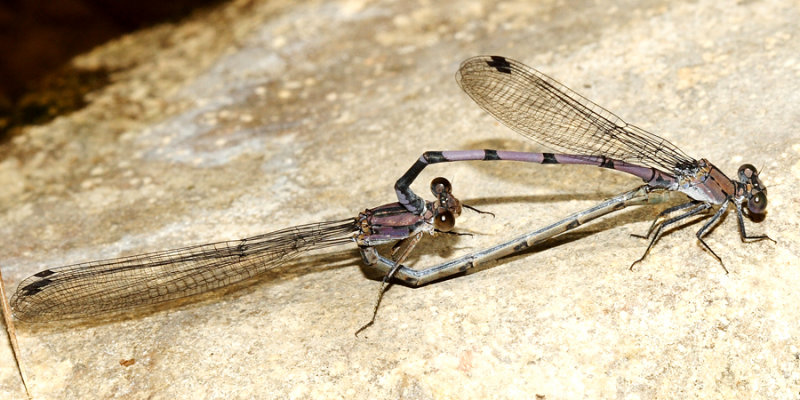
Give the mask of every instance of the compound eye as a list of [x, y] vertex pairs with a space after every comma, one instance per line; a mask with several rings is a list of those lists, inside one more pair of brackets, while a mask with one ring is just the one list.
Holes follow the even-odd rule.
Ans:
[[434, 196], [438, 196], [443, 193], [450, 193], [452, 189], [451, 183], [446, 179], [442, 177], [438, 177], [433, 179], [431, 183], [431, 191]]
[[762, 214], [765, 212], [767, 204], [767, 199], [766, 195], [762, 192], [757, 192], [751, 196], [751, 197], [748, 201], [748, 209], [751, 213], [758, 214]]
[[749, 181], [752, 177], [757, 175], [757, 171], [755, 167], [751, 164], [743, 164], [738, 171], [738, 175], [741, 182], [745, 182]]
[[445, 211], [435, 216], [434, 222], [434, 226], [436, 230], [443, 232], [449, 232], [454, 228], [455, 224], [455, 218], [450, 211]]

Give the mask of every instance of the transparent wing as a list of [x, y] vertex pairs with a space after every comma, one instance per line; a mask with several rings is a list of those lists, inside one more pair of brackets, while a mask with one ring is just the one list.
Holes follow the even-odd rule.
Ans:
[[543, 145], [562, 152], [606, 157], [655, 168], [668, 172], [674, 171], [677, 166], [694, 165], [695, 161], [668, 141], [635, 126], [626, 123], [617, 116], [583, 97], [551, 78], [519, 62], [499, 56], [478, 56], [464, 61], [456, 75], [456, 80], [463, 90], [482, 108], [511, 129]]
[[43, 270], [20, 283], [11, 301], [15, 316], [22, 321], [46, 321], [83, 318], [161, 303], [206, 292], [252, 278], [284, 263], [305, 251], [351, 242], [357, 229], [354, 219], [302, 225], [240, 240], [221, 242], [107, 260], [97, 261]]

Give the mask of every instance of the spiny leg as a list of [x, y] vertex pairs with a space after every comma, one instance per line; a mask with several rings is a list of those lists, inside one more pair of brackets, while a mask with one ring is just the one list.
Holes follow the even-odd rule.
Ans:
[[423, 232], [418, 232], [417, 234], [398, 243], [398, 245], [393, 248], [393, 257], [394, 253], [401, 249], [399, 255], [393, 260], [394, 262], [392, 269], [383, 277], [379, 291], [374, 307], [372, 316], [369, 322], [364, 325], [355, 332], [355, 336], [374, 324], [377, 314], [387, 283], [395, 274], [405, 260], [422, 237]]
[[495, 215], [495, 214], [491, 212], [485, 211], [480, 210], [472, 206], [462, 203], [462, 207], [469, 209], [480, 214], [486, 214], [491, 215], [494, 219]]
[[717, 223], [721, 216], [725, 213], [727, 209], [728, 204], [726, 201], [720, 208], [711, 218], [707, 223], [702, 226], [700, 230], [697, 231], [696, 236], [700, 242], [719, 262], [727, 274], [729, 273], [722, 260], [710, 247], [703, 239], [702, 236], [704, 236], [709, 228]]
[[701, 203], [696, 205], [696, 208], [678, 216], [670, 219], [660, 224], [655, 233], [646, 250], [641, 258], [632, 263], [629, 269], [632, 270], [634, 266], [643, 260], [647, 255], [655, 243], [660, 237], [665, 227], [666, 227], [682, 220], [690, 217], [711, 208], [711, 205], [707, 203]]
[[766, 235], [762, 235], [748, 236], [746, 233], [741, 204], [735, 203], [737, 210], [737, 217], [740, 233], [740, 237], [743, 242], [747, 242], [748, 239], [751, 239], [753, 242], [767, 239], [775, 243], [777, 242], [775, 240]]
[[688, 208], [697, 204], [697, 201], [691, 201], [679, 205], [668, 208], [660, 212], [653, 221], [647, 231], [646, 235], [631, 234], [631, 236], [644, 239], [648, 239], [652, 233], [659, 220], [664, 216], [683, 209]]
[[435, 232], [441, 234], [445, 234], [459, 236], [471, 236], [469, 237], [475, 236], [471, 233], [469, 233], [450, 231], [445, 231], [435, 230]]

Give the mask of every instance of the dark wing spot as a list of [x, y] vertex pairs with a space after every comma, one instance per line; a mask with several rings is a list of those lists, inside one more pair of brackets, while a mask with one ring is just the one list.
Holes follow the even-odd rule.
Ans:
[[33, 275], [33, 276], [37, 277], [42, 278], [49, 276], [55, 273], [54, 271], [48, 269], [39, 272]]
[[33, 295], [41, 291], [42, 288], [52, 283], [52, 281], [48, 279], [41, 279], [26, 286], [21, 289], [27, 295]]
[[491, 56], [491, 61], [487, 61], [487, 64], [491, 67], [495, 68], [499, 72], [509, 74], [511, 73], [511, 66], [505, 58], [500, 56]]

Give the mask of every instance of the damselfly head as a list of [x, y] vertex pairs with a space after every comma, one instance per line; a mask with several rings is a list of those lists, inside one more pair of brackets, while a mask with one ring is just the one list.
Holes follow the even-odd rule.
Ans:
[[749, 212], [755, 214], [765, 214], [767, 203], [766, 188], [760, 180], [758, 176], [758, 172], [752, 164], [744, 164], [739, 168], [738, 173], [739, 180], [743, 187], [742, 189], [743, 193], [741, 193], [747, 200], [747, 207]]
[[431, 182], [431, 191], [433, 195], [438, 197], [443, 194], [447, 193], [448, 194], [452, 192], [452, 186], [450, 182], [445, 178], [441, 177], [436, 177]]
[[434, 226], [437, 231], [444, 232], [450, 232], [454, 228], [455, 224], [455, 217], [449, 211], [445, 211], [434, 216]]
[[448, 180], [442, 177], [437, 177], [431, 181], [431, 190], [436, 199], [433, 205], [434, 216], [433, 218], [434, 226], [438, 231], [447, 232], [451, 231], [455, 225], [455, 219], [461, 214], [462, 208], [460, 201], [452, 195], [452, 186]]

